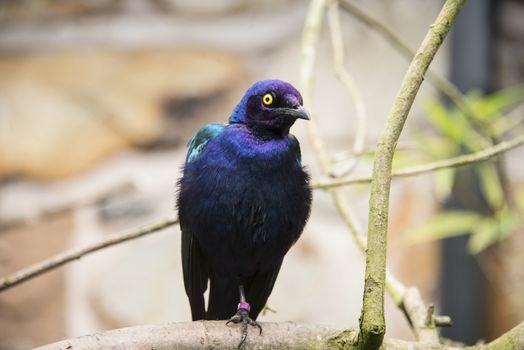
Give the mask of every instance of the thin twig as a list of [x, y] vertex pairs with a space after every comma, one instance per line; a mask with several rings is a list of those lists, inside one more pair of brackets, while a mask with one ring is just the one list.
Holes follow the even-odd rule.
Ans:
[[[303, 95], [306, 102], [313, 100], [311, 95], [313, 78], [313, 68], [315, 61], [318, 38], [322, 23], [322, 18], [326, 9], [326, 1], [320, 0], [312, 0], [307, 17], [303, 35], [302, 48], [301, 77]], [[364, 236], [362, 226], [354, 213], [348, 206], [344, 204], [340, 194], [336, 190], [332, 189], [329, 191], [335, 206], [356, 242], [362, 253], [366, 254], [366, 240]], [[313, 150], [319, 162], [322, 173], [326, 176], [331, 175], [331, 163], [329, 158], [325, 151], [321, 137], [316, 123], [308, 123], [310, 140], [313, 145]], [[388, 273], [387, 289], [395, 303], [400, 307], [402, 304], [404, 287], [392, 274]], [[308, 104], [311, 113], [312, 104]]]
[[[308, 50], [316, 50], [316, 46], [318, 42], [318, 35], [321, 25], [321, 19], [325, 10], [325, 3], [320, 4], [317, 0], [313, 0], [310, 6], [307, 23], [315, 23], [315, 25], [306, 25], [304, 29], [303, 40], [303, 52], [302, 63], [303, 64], [301, 72], [302, 89], [305, 101], [309, 101], [311, 97], [313, 67], [316, 53]], [[345, 222], [361, 251], [366, 255], [366, 240], [364, 236], [362, 227], [353, 211], [346, 205], [345, 205], [339, 192], [330, 188], [329, 192], [337, 210]], [[313, 149], [321, 165], [321, 170], [325, 176], [330, 174], [331, 165], [330, 160], [323, 147], [314, 147], [323, 144], [316, 124], [312, 123], [309, 126], [310, 130], [309, 134], [313, 145]], [[406, 311], [406, 305], [410, 306], [411, 300], [404, 300], [405, 287], [387, 270], [385, 283], [386, 289], [396, 304], [402, 309]], [[411, 307], [413, 309], [420, 306], [418, 304]], [[318, 33], [309, 33], [316, 30]], [[407, 312], [408, 319], [410, 317]], [[314, 17], [314, 20], [309, 18]], [[423, 303], [420, 304], [424, 307]]]
[[[417, 175], [453, 167], [465, 166], [471, 164], [487, 160], [524, 144], [524, 134], [516, 137], [510, 140], [501, 142], [493, 146], [477, 152], [458, 156], [453, 158], [436, 161], [431, 163], [408, 167], [391, 172], [391, 177], [405, 177]], [[371, 183], [373, 177], [369, 176], [364, 176], [360, 177], [349, 177], [324, 181], [312, 181], [312, 187], [316, 189], [326, 189], [356, 184], [364, 184]]]
[[392, 162], [395, 148], [409, 112], [429, 66], [442, 43], [465, 0], [448, 0], [431, 26], [407, 71], [399, 91], [388, 116], [384, 130], [378, 141], [374, 161], [369, 213], [364, 296], [362, 311], [360, 320], [359, 345], [360, 349], [377, 349], [381, 346], [385, 332], [384, 301], [384, 293], [386, 273], [386, 261], [388, 220]]
[[[148, 228], [138, 232], [134, 232], [124, 235], [115, 235], [114, 240], [109, 239], [94, 245], [78, 250], [74, 250], [67, 252], [56, 260], [53, 258], [45, 261], [41, 264], [37, 265], [33, 270], [30, 269], [21, 271], [20, 276], [15, 274], [5, 279], [0, 280], [0, 291], [23, 281], [36, 275], [57, 267], [91, 252], [98, 250], [111, 245], [115, 244], [166, 228], [177, 223], [177, 220], [166, 221], [163, 225]], [[361, 232], [361, 229], [355, 228], [354, 224], [359, 222], [355, 218], [351, 218], [352, 212], [347, 208], [343, 208], [341, 199], [339, 193], [332, 191], [336, 207], [340, 207], [339, 212], [347, 214], [345, 218], [346, 223], [350, 228], [351, 232], [356, 233]], [[401, 301], [405, 304], [408, 303], [409, 298], [406, 298], [402, 288], [395, 298], [395, 292], [391, 293], [397, 304]], [[364, 236], [362, 234], [354, 236], [361, 250], [364, 250], [366, 245]], [[386, 275], [386, 288], [388, 288], [388, 279], [393, 286], [397, 281], [393, 279], [395, 282], [391, 282], [391, 276]], [[317, 1], [321, 6], [325, 6], [325, 1]], [[330, 169], [329, 161], [326, 161], [326, 170]], [[323, 146], [318, 148], [322, 150]], [[394, 286], [391, 290], [395, 290]], [[318, 35], [316, 39], [318, 42]], [[314, 127], [312, 130], [316, 131]]]
[[[516, 128], [521, 128], [524, 121], [524, 113], [522, 114], [517, 116], [516, 118], [508, 120], [509, 119], [501, 119], [503, 120], [498, 119], [495, 126], [492, 128], [496, 130], [495, 133], [499, 135], [505, 135], [511, 131], [515, 131]], [[500, 125], [500, 124], [504, 124], [505, 125]]]
[[[315, 61], [318, 38], [322, 23], [322, 18], [326, 9], [326, 1], [322, 0], [313, 0], [310, 5], [303, 36], [302, 49], [303, 54], [302, 59], [301, 73], [302, 89], [305, 101], [311, 101], [312, 97], [310, 94], [312, 89], [313, 75], [313, 68]], [[364, 236], [362, 226], [353, 212], [346, 204], [345, 206], [339, 192], [332, 190], [330, 192], [332, 199], [339, 214], [340, 214], [362, 253], [366, 253], [366, 240]], [[325, 176], [331, 174], [331, 162], [323, 147], [318, 145], [323, 145], [322, 139], [318, 130], [318, 126], [314, 123], [308, 123], [310, 131], [309, 135], [313, 145], [317, 145], [317, 147], [313, 147], [314, 152], [321, 166], [321, 170]], [[404, 287], [393, 275], [390, 274], [388, 289], [392, 298], [397, 305], [401, 305], [402, 298]], [[311, 103], [308, 108], [312, 108]]]
[[[0, 279], [0, 292], [36, 276], [65, 264], [89, 253], [161, 230], [177, 223], [177, 220], [169, 220], [149, 226], [152, 230], [145, 229], [122, 234], [116, 234], [96, 243], [86, 247], [65, 252]], [[417, 175], [452, 167], [463, 166], [486, 160], [524, 144], [524, 134], [510, 140], [505, 141], [487, 149], [477, 152], [427, 164], [401, 169], [392, 173], [392, 177], [404, 177]], [[365, 253], [366, 243], [362, 228], [357, 218], [348, 206], [343, 204], [342, 198], [338, 194], [333, 197], [336, 208], [349, 229], [361, 251]], [[354, 184], [371, 183], [371, 177], [365, 177], [343, 178], [326, 182], [314, 181], [311, 186], [316, 189], [327, 189]], [[400, 306], [405, 287], [391, 274], [387, 272], [386, 283], [386, 288], [396, 304]], [[64, 260], [64, 256], [69, 258]]]
[[[352, 151], [355, 155], [362, 152], [364, 148], [366, 137], [366, 112], [363, 100], [354, 80], [349, 73], [344, 64], [344, 48], [341, 28], [340, 23], [339, 5], [338, 1], [332, 1], [328, 9], [328, 20], [332, 42], [334, 66], [336, 75], [345, 88], [353, 102], [355, 110], [356, 128], [356, 133]], [[358, 158], [353, 158], [346, 164], [344, 168], [330, 175], [336, 177], [346, 175], [354, 169], [358, 162]]]
[[0, 292], [12, 287], [29, 279], [54, 269], [74, 260], [78, 259], [85, 255], [102, 249], [111, 246], [147, 235], [151, 233], [165, 229], [178, 223], [178, 219], [171, 219], [150, 225], [138, 230], [134, 230], [123, 234], [113, 234], [102, 240], [81, 248], [72, 249], [30, 266], [5, 277], [0, 279]]
[[412, 327], [415, 332], [417, 338], [420, 342], [438, 344], [439, 342], [439, 335], [436, 329], [433, 316], [434, 307], [430, 305], [427, 308], [423, 301], [419, 291], [417, 288], [407, 288], [404, 297], [405, 304], [404, 305], [405, 314], [406, 314]]
[[435, 308], [433, 304], [430, 304], [427, 309], [426, 316], [424, 323], [424, 324], [426, 327], [431, 325], [433, 323], [434, 315]]
[[[341, 1], [341, 7], [346, 11], [378, 33], [396, 49], [400, 53], [409, 60], [413, 59], [415, 55], [415, 51], [413, 50], [393, 31], [381, 22], [350, 2], [348, 1]], [[477, 112], [471, 106], [464, 95], [459, 91], [457, 87], [444, 77], [429, 68], [426, 74], [429, 81], [443, 94], [447, 97], [471, 120], [477, 125], [480, 119]]]
[[[60, 254], [7, 276], [0, 279], [0, 292], [36, 276], [79, 258], [89, 253], [136, 238], [149, 234], [176, 224], [179, 220], [169, 220], [157, 223], [143, 229], [122, 234], [115, 234], [101, 241], [79, 249], [74, 249]], [[501, 142], [494, 146], [481, 151], [444, 160], [397, 170], [392, 173], [392, 177], [404, 177], [422, 174], [442, 169], [467, 165], [486, 160], [520, 146], [524, 144], [524, 134], [510, 140]], [[344, 205], [340, 195], [335, 194], [333, 198], [336, 208], [349, 229], [361, 251], [365, 253], [366, 243], [362, 228], [357, 218], [348, 206]], [[311, 186], [315, 189], [328, 189], [355, 184], [365, 184], [371, 182], [371, 176], [344, 178], [322, 182], [323, 181], [314, 181]], [[386, 288], [397, 305], [401, 305], [402, 290], [406, 288], [389, 273], [386, 283]]]
[[[334, 163], [344, 162], [356, 157], [373, 156], [375, 152], [375, 145], [368, 145], [363, 148], [360, 152], [355, 152], [351, 150], [344, 150], [330, 156], [330, 161]], [[411, 151], [415, 150], [415, 146], [408, 144], [398, 144], [395, 152], [404, 151]]]
[[[345, 204], [338, 192], [331, 192], [335, 206], [354, 239], [360, 251], [365, 255], [367, 244], [363, 229], [356, 215], [352, 209]], [[398, 307], [403, 308], [404, 293], [406, 288], [401, 282], [397, 280], [395, 276], [387, 269], [386, 272], [386, 288], [392, 299]]]
[[316, 58], [317, 49], [322, 23], [322, 19], [324, 15], [328, 0], [312, 0], [309, 7], [304, 26], [302, 38], [302, 52], [300, 73], [302, 92], [306, 106], [311, 116], [311, 120], [307, 123], [309, 136], [314, 151], [316, 155], [323, 173], [330, 174], [330, 165], [329, 158], [326, 153], [324, 144], [319, 134], [312, 96], [312, 86], [314, 65]]

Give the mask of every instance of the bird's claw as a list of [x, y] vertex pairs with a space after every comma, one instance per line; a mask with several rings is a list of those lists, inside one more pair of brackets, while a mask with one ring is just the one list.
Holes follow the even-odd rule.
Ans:
[[249, 317], [249, 311], [243, 308], [239, 308], [234, 316], [227, 320], [226, 325], [230, 323], [238, 323], [243, 322], [241, 327], [242, 333], [241, 338], [237, 348], [240, 349], [247, 337], [248, 331], [248, 326], [250, 325], [256, 327], [259, 331], [259, 335], [263, 334], [262, 333], [262, 328], [260, 324], [254, 320]]

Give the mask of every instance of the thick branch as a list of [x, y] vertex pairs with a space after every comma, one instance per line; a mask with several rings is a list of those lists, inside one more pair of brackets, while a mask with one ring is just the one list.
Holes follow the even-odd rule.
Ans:
[[[78, 350], [104, 349], [165, 350], [177, 349], [182, 350], [205, 349], [234, 349], [238, 343], [238, 339], [240, 332], [238, 326], [226, 327], [223, 321], [199, 321], [193, 322], [138, 326], [107, 331], [61, 341], [34, 349], [39, 350], [71, 349]], [[242, 349], [246, 350], [253, 349], [320, 349], [324, 350], [337, 349], [344, 349], [352, 350], [356, 347], [350, 343], [356, 335], [356, 331], [349, 330], [342, 333], [338, 330], [316, 325], [298, 324], [290, 322], [274, 323], [263, 323], [264, 331], [260, 336], [255, 332], [250, 333]], [[470, 350], [488, 349], [493, 350], [518, 350], [524, 347], [524, 322], [491, 343], [486, 345], [479, 345], [466, 348]], [[393, 339], [385, 339], [383, 350], [398, 350], [402, 349], [423, 350], [457, 350], [462, 348], [448, 345], [411, 342]]]
[[0, 292], [16, 285], [36, 276], [61, 266], [71, 261], [78, 259], [87, 254], [101, 249], [144, 236], [151, 233], [167, 228], [178, 223], [178, 219], [172, 219], [150, 225], [141, 229], [122, 234], [113, 234], [102, 240], [81, 248], [72, 249], [14, 273], [6, 277], [0, 279]]
[[424, 39], [407, 72], [386, 122], [386, 127], [379, 139], [373, 169], [373, 179], [371, 185], [370, 207], [364, 295], [359, 337], [359, 348], [364, 349], [378, 349], [382, 342], [385, 331], [384, 307], [383, 303], [386, 265], [386, 250], [390, 184], [391, 186], [391, 169], [393, 156], [396, 145], [406, 119], [428, 67], [451, 27], [453, 21], [464, 3], [464, 0], [448, 0]]
[[[498, 155], [520, 146], [524, 144], [524, 135], [520, 135], [510, 140], [501, 142], [496, 145], [474, 153], [462, 155], [452, 158], [415, 166], [408, 167], [391, 172], [392, 177], [404, 177], [417, 175], [442, 169], [467, 165], [487, 160]], [[326, 181], [314, 181], [311, 187], [318, 189], [326, 189], [354, 184], [361, 184], [370, 183], [372, 179], [369, 175], [362, 177], [349, 177]]]
[[[72, 349], [76, 350], [87, 349], [99, 349], [170, 350], [175, 349], [179, 350], [202, 349], [236, 349], [239, 340], [240, 330], [238, 326], [226, 326], [224, 321], [198, 321], [185, 323], [172, 323], [160, 325], [150, 325], [125, 328], [99, 333], [62, 341], [35, 349], [39, 350]], [[281, 323], [262, 323], [264, 331], [260, 337], [257, 332], [250, 332], [242, 348], [243, 350], [252, 349], [325, 349], [322, 345], [327, 343], [328, 338], [339, 332], [325, 327], [313, 325], [304, 325], [287, 322]]]
[[[302, 43], [301, 75], [302, 91], [303, 95], [311, 114], [314, 116], [311, 91], [313, 83], [313, 69], [316, 58], [317, 47], [322, 23], [322, 19], [326, 10], [328, 0], [312, 0], [310, 4], [303, 32]], [[343, 50], [340, 30], [338, 20], [338, 8], [336, 3], [332, 3], [330, 11], [331, 32], [334, 54], [334, 62], [338, 76], [343, 82], [353, 98], [355, 98], [351, 77], [349, 82], [350, 86], [343, 79], [349, 76], [343, 66]], [[332, 188], [329, 192], [337, 210], [343, 219], [346, 225], [349, 229], [361, 251], [365, 254], [366, 248], [366, 241], [364, 236], [358, 219], [348, 207], [344, 205], [341, 194]], [[331, 175], [331, 163], [326, 151], [316, 123], [313, 117], [308, 126], [310, 140], [313, 146], [313, 150], [320, 165], [320, 169], [325, 176]], [[402, 298], [404, 287], [392, 275], [389, 279], [393, 282], [387, 284], [392, 297], [397, 305], [402, 305]], [[355, 144], [355, 147], [360, 147], [360, 145]]]
[[[326, 8], [326, 1], [319, 1], [313, 0], [310, 6], [303, 37], [303, 51], [301, 76], [302, 80], [304, 97], [306, 102], [311, 100], [311, 89], [314, 63], [323, 14]], [[361, 118], [365, 118], [363, 104], [351, 78], [345, 69], [343, 63], [343, 48], [338, 13], [337, 1], [331, 3], [329, 10], [329, 16], [334, 55], [334, 63], [337, 74], [345, 86], [354, 101]], [[346, 224], [362, 252], [366, 254], [366, 242], [361, 225], [351, 209], [345, 205], [339, 192], [330, 189], [331, 196], [337, 210]], [[425, 307], [421, 299], [405, 298], [405, 287], [387, 270], [385, 285], [388, 292], [396, 304], [404, 311], [409, 319], [417, 317], [409, 315], [411, 310], [417, 310]], [[331, 175], [331, 163], [326, 153], [316, 123], [309, 123], [310, 136], [316, 156], [319, 161], [324, 175]], [[365, 130], [363, 121], [353, 149], [357, 151], [362, 148]], [[439, 336], [433, 329], [435, 338]], [[414, 328], [416, 335], [420, 333]], [[416, 328], [416, 323], [412, 323]]]
[[485, 350], [517, 350], [524, 349], [524, 321], [509, 331], [502, 335], [498, 338], [494, 340], [485, 347]]

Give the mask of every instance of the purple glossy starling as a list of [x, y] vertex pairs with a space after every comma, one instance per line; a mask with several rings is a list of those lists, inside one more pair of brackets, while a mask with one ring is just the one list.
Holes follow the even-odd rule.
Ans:
[[[297, 139], [288, 132], [297, 119], [309, 119], [299, 92], [289, 83], [278, 80], [266, 80], [255, 83], [245, 94], [230, 116], [228, 125], [209, 124], [200, 129], [188, 143], [188, 150], [182, 177], [179, 181], [178, 209], [182, 235], [182, 258], [185, 289], [189, 299], [193, 320], [207, 319], [212, 320], [222, 319], [242, 324], [240, 347], [246, 338], [248, 325], [256, 326], [262, 331], [261, 327], [255, 320], [265, 304], [273, 288], [285, 254], [299, 237], [309, 216], [312, 197], [308, 175], [301, 163], [300, 147]], [[210, 288], [207, 311], [203, 297], [209, 283]]]

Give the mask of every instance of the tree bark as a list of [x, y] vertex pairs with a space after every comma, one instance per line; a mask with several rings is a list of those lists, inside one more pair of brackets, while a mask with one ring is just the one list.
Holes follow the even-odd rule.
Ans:
[[[226, 349], [236, 349], [240, 338], [240, 329], [238, 325], [227, 327], [224, 321], [198, 321], [183, 323], [170, 323], [158, 325], [145, 325], [106, 331], [45, 345], [33, 350], [77, 350], [100, 349], [113, 350], [122, 349], [145, 350], [161, 350]], [[357, 349], [352, 343], [357, 333], [356, 329], [343, 331], [323, 326], [292, 323], [293, 322], [268, 323], [262, 322], [263, 330], [262, 336], [252, 329], [242, 348], [243, 350], [256, 349], [260, 350], [269, 349], [302, 349], [306, 350]], [[483, 344], [466, 348], [455, 345], [430, 343], [426, 342], [411, 342], [394, 339], [384, 339], [383, 350], [456, 350], [460, 349], [477, 350], [520, 350], [524, 348], [524, 322], [517, 326], [489, 344]]]
[[451, 27], [465, 0], [447, 0], [437, 18], [430, 28], [410, 65], [388, 116], [385, 128], [377, 143], [373, 169], [373, 179], [371, 185], [370, 207], [368, 225], [368, 241], [366, 259], [365, 284], [362, 312], [360, 320], [360, 331], [358, 341], [360, 349], [378, 349], [381, 344], [386, 330], [384, 312], [384, 292], [386, 272], [386, 255], [389, 202], [389, 197], [391, 182], [392, 161], [395, 149], [406, 119], [429, 66]]

